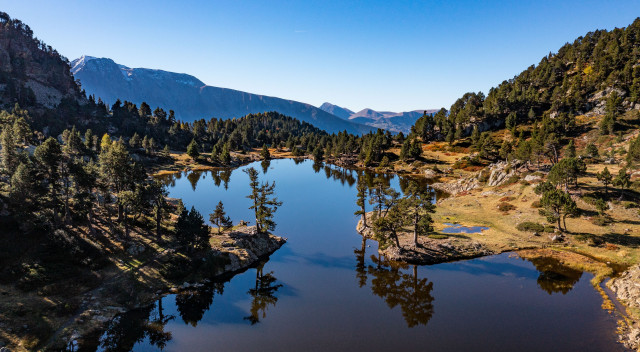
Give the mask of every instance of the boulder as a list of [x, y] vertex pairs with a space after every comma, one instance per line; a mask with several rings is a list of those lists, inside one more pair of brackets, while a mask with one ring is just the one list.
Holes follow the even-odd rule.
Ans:
[[525, 176], [524, 180], [531, 183], [540, 182], [542, 179], [542, 177], [537, 175], [530, 174]]

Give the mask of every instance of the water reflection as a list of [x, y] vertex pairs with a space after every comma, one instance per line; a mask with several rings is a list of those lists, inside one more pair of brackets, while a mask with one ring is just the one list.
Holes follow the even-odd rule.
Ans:
[[[146, 339], [150, 345], [162, 351], [172, 338], [171, 332], [165, 331], [165, 326], [176, 316], [164, 314], [161, 300], [154, 306], [134, 310], [118, 316], [111, 321], [107, 329], [100, 339], [98, 348], [103, 351], [131, 351], [136, 344]], [[95, 345], [93, 349], [89, 346], [83, 346], [78, 350], [97, 350]]]
[[269, 160], [263, 160], [261, 163], [261, 167], [263, 171], [264, 174], [266, 174], [271, 164], [271, 161]]
[[205, 312], [209, 309], [213, 302], [214, 294], [223, 294], [224, 284], [222, 283], [215, 283], [215, 284], [205, 286], [196, 290], [188, 290], [180, 293], [175, 296], [175, 301], [178, 312], [184, 323], [196, 327], [198, 323], [203, 317]]
[[389, 261], [381, 256], [371, 255], [372, 265], [365, 265], [366, 243], [367, 239], [363, 237], [361, 249], [354, 250], [356, 257], [356, 275], [360, 287], [366, 286], [369, 277], [371, 278], [370, 287], [373, 294], [384, 299], [388, 306], [392, 309], [399, 305], [403, 317], [408, 327], [414, 327], [418, 325], [427, 325], [433, 314], [434, 310], [433, 303], [434, 299], [432, 295], [433, 283], [426, 278], [419, 278], [416, 264], [412, 266], [412, 274], [407, 274], [401, 269], [407, 269], [410, 265]]
[[[176, 315], [166, 313], [162, 303], [171, 298], [175, 298], [175, 312], [185, 324], [195, 328], [205, 318], [206, 312], [213, 308], [214, 295], [223, 295], [226, 282], [215, 282], [195, 289], [186, 290], [174, 295], [167, 296], [160, 299], [154, 305], [144, 308], [136, 309], [117, 316], [110, 322], [100, 336], [87, 336], [80, 345], [72, 345], [70, 350], [79, 351], [130, 351], [138, 344], [142, 342], [159, 350], [163, 350], [172, 338], [171, 332], [165, 330], [166, 325], [172, 321], [176, 321]], [[249, 310], [250, 315], [241, 319], [253, 325], [266, 318], [267, 309], [275, 307], [278, 300], [276, 293], [283, 285], [278, 283], [273, 271], [264, 273], [264, 266], [266, 262], [262, 262], [256, 269], [255, 285], [246, 292], [252, 298]]]
[[561, 293], [564, 295], [571, 291], [575, 285], [579, 281], [583, 274], [583, 272], [564, 265], [558, 260], [550, 257], [537, 257], [535, 258], [527, 258], [525, 259], [532, 263], [539, 272], [537, 280], [538, 287], [549, 294], [557, 293]]
[[[189, 182], [193, 191], [195, 191], [200, 180], [206, 179], [210, 175], [214, 182], [215, 186], [223, 185], [225, 189], [228, 189], [230, 180], [233, 170], [231, 169], [217, 169], [215, 170], [211, 170], [203, 171], [199, 170], [180, 172], [156, 176], [156, 178], [168, 187], [175, 187], [177, 181], [185, 175]], [[263, 162], [262, 166], [264, 173], [269, 167], [270, 163], [269, 161]]]
[[273, 271], [263, 274], [264, 262], [256, 269], [256, 274], [255, 287], [246, 292], [252, 297], [252, 301], [250, 311], [250, 315], [243, 319], [250, 321], [251, 325], [253, 325], [260, 322], [260, 319], [266, 318], [266, 313], [269, 306], [275, 307], [278, 299], [275, 295], [279, 288], [283, 286], [282, 284], [275, 284], [277, 280], [274, 276]]

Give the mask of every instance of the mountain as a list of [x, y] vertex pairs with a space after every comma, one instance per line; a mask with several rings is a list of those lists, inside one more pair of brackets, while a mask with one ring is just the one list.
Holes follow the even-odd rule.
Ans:
[[368, 125], [376, 128], [380, 128], [396, 132], [401, 132], [406, 133], [410, 132], [411, 128], [415, 123], [425, 112], [429, 114], [438, 111], [433, 109], [425, 110], [417, 110], [405, 112], [399, 112], [377, 111], [367, 108], [358, 112], [354, 112], [348, 109], [326, 102], [320, 106], [320, 109], [352, 122]]
[[319, 107], [322, 110], [344, 119], [348, 119], [350, 116], [354, 114], [354, 112], [348, 109], [326, 102]]
[[254, 113], [273, 111], [296, 118], [332, 133], [346, 130], [351, 133], [360, 134], [372, 131], [371, 127], [345, 120], [308, 104], [274, 97], [253, 94], [231, 89], [209, 86], [192, 75], [142, 68], [131, 68], [116, 63], [108, 58], [97, 58], [89, 56], [83, 56], [71, 62], [71, 72], [80, 82], [87, 94], [100, 98], [109, 105], [113, 104], [117, 99], [130, 101], [136, 104], [146, 101], [152, 108], [160, 107], [166, 110], [174, 110], [178, 118], [187, 121], [213, 117], [228, 119]]

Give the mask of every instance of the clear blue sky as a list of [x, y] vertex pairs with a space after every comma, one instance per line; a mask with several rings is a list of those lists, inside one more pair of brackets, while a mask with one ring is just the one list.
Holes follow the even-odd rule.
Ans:
[[504, 80], [512, 77], [550, 52], [555, 52], [566, 42], [595, 29], [610, 29], [627, 26], [640, 14], [640, 0], [506, 1], [347, 1], [309, 0], [291, 1], [269, 0], [258, 1], [220, 0], [182, 1], [112, 0], [104, 1], [0, 0], [0, 9], [28, 24], [38, 37], [72, 60], [84, 54], [113, 58], [116, 62], [132, 67], [147, 67], [192, 74], [207, 84], [301, 101], [316, 105], [328, 101], [357, 111], [366, 107], [381, 110], [401, 111], [417, 109], [448, 107], [466, 91], [487, 91]]

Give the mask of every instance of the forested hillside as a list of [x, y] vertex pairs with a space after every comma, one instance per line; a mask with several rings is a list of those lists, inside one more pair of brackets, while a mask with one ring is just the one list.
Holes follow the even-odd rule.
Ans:
[[543, 58], [537, 65], [532, 65], [514, 78], [502, 82], [498, 87], [492, 88], [486, 96], [482, 92], [466, 94], [455, 102], [449, 110], [448, 115], [444, 110], [432, 117], [425, 117], [416, 123], [416, 131], [428, 139], [453, 140], [470, 134], [476, 124], [481, 131], [496, 127], [504, 126], [511, 127], [547, 116], [554, 118], [586, 114], [601, 115], [609, 112], [603, 125], [605, 132], [612, 132], [615, 116], [626, 110], [639, 107], [640, 97], [640, 19], [636, 19], [632, 24], [625, 28], [619, 28], [611, 31], [597, 30], [566, 44], [555, 54], [551, 53]]

